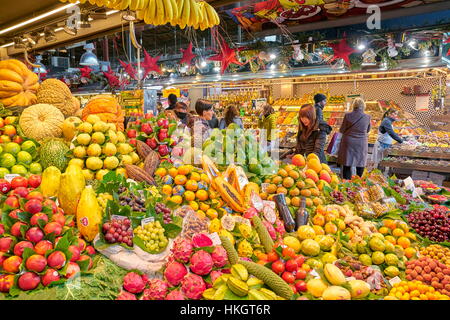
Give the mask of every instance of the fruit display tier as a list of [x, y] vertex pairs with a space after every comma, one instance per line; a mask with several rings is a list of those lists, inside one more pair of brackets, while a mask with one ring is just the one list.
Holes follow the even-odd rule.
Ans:
[[426, 158], [433, 159], [450, 160], [450, 152], [441, 153], [429, 152], [419, 152], [415, 150], [414, 150], [393, 149], [388, 151], [389, 156], [400, 156], [414, 158]]
[[409, 170], [415, 170], [431, 172], [450, 173], [450, 162], [446, 162], [446, 164], [438, 165], [419, 164], [413, 163], [404, 163], [406, 162], [396, 160], [392, 158], [391, 159], [387, 159], [380, 162], [380, 166], [387, 168], [397, 168]]

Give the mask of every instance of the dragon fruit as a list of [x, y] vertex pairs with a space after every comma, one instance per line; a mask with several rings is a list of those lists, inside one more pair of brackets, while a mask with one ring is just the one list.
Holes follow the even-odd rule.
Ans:
[[279, 219], [277, 219], [275, 223], [275, 229], [278, 234], [283, 235], [286, 233], [285, 226], [284, 228], [284, 223]]
[[186, 267], [182, 264], [176, 261], [174, 261], [166, 265], [167, 266], [164, 275], [168, 282], [173, 286], [177, 286], [182, 280], [187, 273]]
[[272, 224], [265, 220], [263, 220], [263, 224], [266, 228], [269, 233], [270, 237], [274, 240], [278, 239], [277, 238], [276, 231]]
[[141, 293], [145, 288], [145, 282], [143, 278], [138, 274], [134, 272], [128, 272], [130, 273], [126, 274], [123, 280], [123, 285], [124, 289], [131, 293], [138, 294], [136, 293]]
[[258, 212], [254, 207], [250, 207], [250, 208], [246, 210], [243, 216], [245, 218], [251, 220], [253, 216], [257, 215], [258, 213]]
[[215, 270], [216, 271], [212, 271], [210, 275], [211, 281], [212, 283], [216, 282], [214, 281], [219, 278], [223, 273], [221, 271]]
[[158, 279], [150, 279], [148, 282], [149, 288], [144, 290], [143, 300], [164, 300], [164, 299], [168, 292], [168, 283], [162, 280]]
[[117, 296], [116, 300], [137, 300], [136, 296], [133, 294], [124, 290], [122, 290], [120, 294]]
[[181, 289], [185, 296], [190, 299], [199, 299], [201, 298], [203, 293], [206, 289], [206, 284], [203, 279], [203, 278], [197, 275], [193, 274], [188, 274], [183, 280]]
[[194, 246], [194, 247], [199, 248], [204, 247], [208, 247], [213, 245], [213, 243], [211, 239], [208, 235], [201, 233], [202, 234], [197, 234], [192, 238], [192, 242]]
[[185, 297], [181, 291], [177, 290], [173, 290], [166, 296], [165, 300], [185, 300]]
[[190, 240], [179, 237], [175, 240], [173, 244], [172, 253], [175, 258], [178, 262], [184, 263], [188, 263], [192, 254], [193, 250], [193, 248], [192, 244]]
[[202, 275], [206, 275], [210, 273], [214, 264], [213, 260], [210, 254], [204, 250], [200, 250], [193, 255], [192, 256], [190, 260], [191, 266], [190, 264], [190, 268], [195, 274]]
[[222, 267], [226, 265], [228, 261], [227, 253], [225, 249], [221, 246], [216, 246], [213, 251], [211, 255], [211, 256], [213, 260], [215, 268], [216, 267]]

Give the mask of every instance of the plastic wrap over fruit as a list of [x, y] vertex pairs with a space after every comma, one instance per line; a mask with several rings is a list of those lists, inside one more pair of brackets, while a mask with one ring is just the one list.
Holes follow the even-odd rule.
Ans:
[[[369, 276], [366, 280], [366, 281], [370, 286], [372, 291], [373, 290], [379, 290], [383, 287], [382, 284], [384, 281], [383, 275], [382, 275], [380, 271], [376, 270], [375, 269], [371, 276]], [[370, 268], [371, 267], [367, 268], [370, 269]]]
[[205, 217], [199, 217], [196, 212], [189, 207], [190, 211], [187, 209], [188, 211], [186, 215], [183, 219], [183, 223], [181, 235], [184, 238], [192, 239], [193, 236], [200, 233], [208, 233], [208, 225], [209, 219]]

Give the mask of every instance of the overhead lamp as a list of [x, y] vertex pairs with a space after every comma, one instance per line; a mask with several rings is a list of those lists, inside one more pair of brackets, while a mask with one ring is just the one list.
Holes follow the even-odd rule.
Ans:
[[269, 68], [271, 70], [275, 70], [276, 67], [275, 64], [271, 64]]
[[220, 67], [215, 67], [212, 69], [216, 72], [219, 72], [220, 71]]
[[80, 19], [79, 24], [80, 28], [90, 28], [91, 26], [89, 18], [89, 14], [87, 13], [82, 13]]
[[360, 43], [357, 47], [358, 50], [362, 50], [366, 49], [366, 45], [364, 43]]
[[84, 50], [86, 50], [86, 52], [81, 56], [80, 61], [80, 65], [87, 66], [98, 66], [99, 64], [99, 62], [97, 56], [92, 52], [95, 48], [93, 44], [94, 43], [89, 43], [84, 46]]
[[128, 21], [136, 21], [137, 19], [136, 14], [132, 11], [128, 10], [124, 12], [123, 11], [122, 18], [123, 20]]
[[43, 19], [54, 14], [65, 10], [78, 4], [79, 4], [79, 1], [75, 2], [77, 3], [73, 3], [65, 5], [56, 9], [52, 10], [40, 15], [10, 27], [2, 30], [0, 30], [0, 35], [11, 31], [22, 27], [35, 22]]
[[16, 43], [12, 42], [9, 42], [11, 43], [7, 43], [1, 46], [0, 47], [1, 48], [6, 48], [14, 45]]
[[56, 41], [57, 38], [56, 37], [55, 29], [51, 27], [45, 27], [44, 32], [44, 37], [46, 42], [51, 42]]
[[47, 69], [46, 68], [42, 63], [42, 56], [40, 55], [38, 55], [35, 57], [36, 59], [35, 65], [39, 65], [39, 67], [35, 67], [33, 68], [33, 72], [39, 74], [45, 74], [47, 73]]

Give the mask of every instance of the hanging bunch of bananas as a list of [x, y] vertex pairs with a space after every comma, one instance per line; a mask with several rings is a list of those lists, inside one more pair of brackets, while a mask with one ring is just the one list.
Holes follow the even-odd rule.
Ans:
[[90, 4], [117, 10], [125, 10], [129, 9], [137, 12], [137, 18], [144, 21], [146, 24], [159, 25], [164, 25], [169, 23], [173, 26], [177, 25], [182, 29], [188, 27], [192, 27], [202, 31], [220, 24], [220, 19], [217, 13], [213, 7], [204, 1], [188, 0], [59, 0], [62, 2], [76, 3], [78, 1], [82, 4], [89, 2]]

